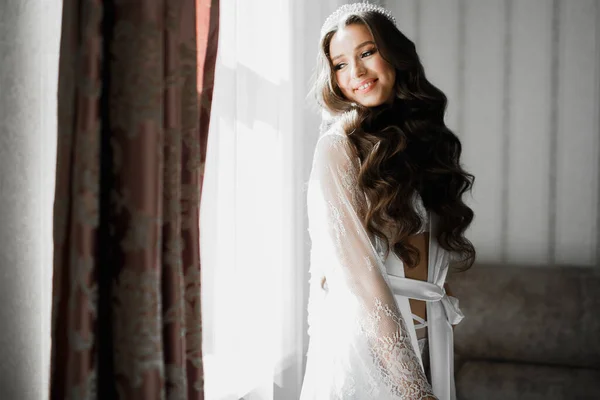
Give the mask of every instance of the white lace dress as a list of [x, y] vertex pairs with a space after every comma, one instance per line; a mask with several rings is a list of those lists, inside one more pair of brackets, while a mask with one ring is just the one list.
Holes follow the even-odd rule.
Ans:
[[[427, 282], [405, 278], [402, 262], [392, 253], [384, 260], [380, 243], [370, 238], [361, 222], [361, 217], [366, 210], [366, 198], [357, 188], [359, 161], [351, 156], [349, 141], [339, 126], [334, 126], [319, 139], [316, 147], [308, 190], [309, 229], [312, 243], [308, 316], [310, 342], [307, 357], [307, 363], [300, 400], [372, 400], [437, 398], [442, 399], [454, 399], [452, 336], [451, 323], [458, 323], [462, 317], [456, 299], [447, 296], [443, 288], [450, 255], [436, 244], [433, 233], [435, 226], [434, 218], [430, 218], [429, 275]], [[408, 300], [408, 297], [427, 301], [427, 339], [418, 340]], [[420, 346], [425, 356], [429, 353], [429, 363], [423, 363]], [[430, 364], [430, 381], [424, 372]]]

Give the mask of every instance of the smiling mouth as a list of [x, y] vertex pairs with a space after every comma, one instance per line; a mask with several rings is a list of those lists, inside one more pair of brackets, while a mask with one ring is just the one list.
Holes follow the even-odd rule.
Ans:
[[354, 90], [355, 92], [364, 93], [368, 92], [377, 81], [377, 79], [376, 79], [362, 85]]

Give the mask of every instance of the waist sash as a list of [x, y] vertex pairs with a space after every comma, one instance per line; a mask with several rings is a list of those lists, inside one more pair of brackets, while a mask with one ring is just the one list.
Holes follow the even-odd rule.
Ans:
[[448, 296], [444, 288], [434, 283], [388, 275], [393, 294], [427, 302], [428, 341], [429, 341], [431, 381], [434, 393], [441, 400], [455, 400], [453, 334], [452, 325], [458, 324], [464, 317], [459, 307], [458, 299]]

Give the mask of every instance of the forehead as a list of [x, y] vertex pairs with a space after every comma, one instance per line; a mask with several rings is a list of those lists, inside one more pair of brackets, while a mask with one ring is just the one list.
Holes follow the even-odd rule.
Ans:
[[368, 28], [363, 24], [352, 24], [338, 29], [331, 39], [329, 47], [329, 54], [333, 57], [348, 53], [353, 53], [356, 47], [366, 41], [372, 41], [374, 40], [372, 35]]

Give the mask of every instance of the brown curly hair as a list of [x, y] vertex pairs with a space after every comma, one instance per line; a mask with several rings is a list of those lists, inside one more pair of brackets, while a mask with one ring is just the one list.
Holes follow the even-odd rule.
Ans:
[[[409, 236], [417, 233], [423, 222], [413, 205], [413, 197], [417, 192], [421, 197], [425, 207], [438, 215], [437, 240], [442, 248], [459, 255], [452, 264], [453, 269], [464, 271], [473, 265], [476, 254], [473, 244], [463, 235], [475, 216], [473, 212], [462, 200], [462, 195], [471, 190], [476, 178], [462, 169], [460, 162], [462, 147], [458, 137], [443, 123], [447, 101], [445, 94], [427, 80], [414, 44], [385, 17], [375, 12], [362, 12], [346, 16], [340, 21], [333, 21], [322, 38], [317, 58], [317, 68], [311, 92], [316, 98], [317, 104], [334, 116], [338, 116], [356, 154], [360, 159], [359, 188], [363, 190], [370, 204], [363, 221], [368, 232], [380, 238], [411, 269], [421, 261], [418, 249], [407, 242]], [[393, 104], [369, 108], [347, 101], [336, 82], [329, 54], [329, 46], [333, 36], [340, 26], [347, 26], [352, 24], [363, 24], [370, 30], [381, 56], [396, 69], [396, 98]]]

